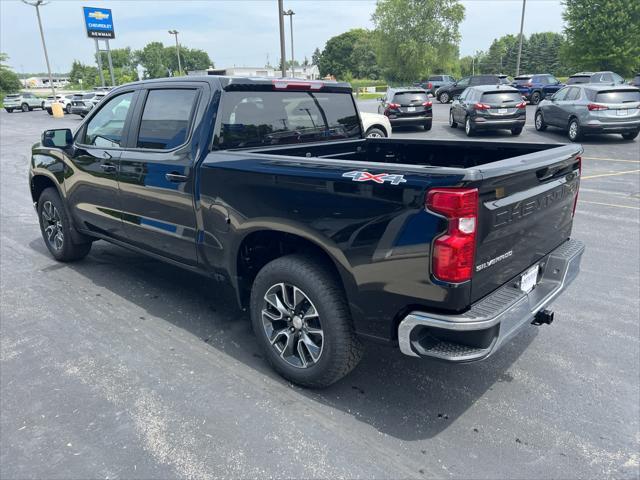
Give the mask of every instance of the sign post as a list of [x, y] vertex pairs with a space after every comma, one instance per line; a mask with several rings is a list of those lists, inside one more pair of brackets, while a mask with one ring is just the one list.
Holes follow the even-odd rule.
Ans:
[[115, 80], [110, 49], [109, 39], [115, 39], [115, 34], [111, 10], [105, 8], [87, 7], [83, 7], [83, 11], [84, 21], [88, 37], [95, 39], [97, 61], [102, 85], [104, 88], [105, 84], [104, 76], [102, 70], [102, 61], [99, 40], [104, 40], [106, 45], [106, 49], [110, 74], [112, 86], [115, 86]]

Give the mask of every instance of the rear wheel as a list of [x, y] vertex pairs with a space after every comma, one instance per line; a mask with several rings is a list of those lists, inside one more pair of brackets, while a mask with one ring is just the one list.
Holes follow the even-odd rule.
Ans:
[[457, 126], [457, 124], [454, 119], [452, 108], [449, 113], [449, 124], [451, 128], [456, 128]]
[[568, 128], [568, 137], [570, 141], [574, 142], [580, 140], [582, 136], [582, 130], [576, 118], [570, 120]]
[[381, 138], [386, 137], [386, 135], [381, 129], [374, 127], [372, 127], [367, 130], [365, 134], [366, 138]]
[[45, 102], [43, 101], [42, 100], [40, 108], [44, 110], [45, 108]]
[[441, 93], [438, 99], [440, 102], [441, 103], [445, 104], [449, 103], [450, 99], [450, 97], [448, 93], [446, 92], [442, 92], [444, 93]]
[[30, 109], [28, 105], [29, 104], [23, 103], [21, 106], [21, 110], [24, 112], [28, 112]]
[[335, 276], [327, 266], [312, 257], [300, 255], [289, 255], [272, 261], [259, 272], [253, 284], [251, 295], [251, 316], [253, 328], [269, 362], [278, 373], [291, 382], [310, 387], [326, 387], [348, 374], [358, 363], [362, 354], [362, 347], [353, 330], [349, 309], [343, 290]]
[[432, 126], [432, 120], [428, 120], [424, 125], [424, 130], [427, 131], [431, 130]]
[[544, 120], [543, 115], [541, 111], [537, 111], [535, 117], [535, 127], [537, 131], [543, 131], [547, 129], [547, 126]]
[[530, 101], [532, 105], [536, 105], [541, 101], [541, 97], [542, 99], [541, 93], [536, 91], [531, 96], [531, 97]]
[[475, 135], [476, 131], [474, 126], [469, 116], [467, 116], [465, 120], [465, 132], [468, 137], [471, 137]]
[[65, 110], [67, 114], [71, 114], [71, 105], [70, 103], [66, 105]]
[[52, 256], [58, 261], [67, 262], [82, 259], [89, 253], [92, 244], [89, 240], [85, 243], [74, 243], [72, 236], [72, 228], [70, 220], [67, 216], [63, 203], [56, 189], [51, 187], [44, 190], [39, 198], [37, 211], [42, 235], [46, 245]]
[[513, 128], [512, 127], [511, 132], [513, 136], [517, 136], [521, 134], [523, 130], [523, 128], [521, 127], [516, 127], [518, 128]]
[[631, 132], [623, 133], [622, 136], [625, 140], [633, 140], [637, 137], [640, 132], [640, 130], [638, 130]]
[[5, 109], [8, 113], [12, 113], [13, 112], [13, 108], [5, 108]]

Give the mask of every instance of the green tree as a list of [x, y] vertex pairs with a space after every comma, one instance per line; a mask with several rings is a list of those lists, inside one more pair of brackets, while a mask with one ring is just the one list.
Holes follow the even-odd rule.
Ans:
[[567, 40], [566, 44], [562, 49], [562, 59], [575, 70], [612, 70], [624, 76], [631, 76], [640, 66], [640, 2], [636, 0], [564, 0], [565, 9], [563, 15], [565, 26], [564, 30]]
[[316, 50], [313, 55], [312, 60], [317, 63], [321, 76], [332, 75], [339, 79], [344, 79], [348, 77], [377, 79], [379, 75], [379, 69], [377, 65], [375, 49], [376, 44], [373, 32], [363, 29], [353, 29], [333, 37], [328, 40], [322, 53], [318, 55]]
[[457, 0], [378, 0], [372, 19], [376, 28], [377, 40], [377, 57], [385, 76], [392, 81], [414, 81], [424, 77], [441, 66], [454, 63], [457, 58], [457, 45], [460, 39], [459, 26], [464, 17], [464, 6]]
[[17, 74], [10, 69], [5, 63], [9, 58], [7, 54], [0, 52], [0, 96], [4, 97], [3, 96], [8, 93], [13, 93], [19, 91], [22, 86], [21, 82]]
[[97, 67], [86, 65], [77, 60], [74, 60], [69, 74], [70, 82], [72, 85], [84, 88], [91, 88], [100, 84]]
[[169, 72], [169, 65], [172, 60], [165, 58], [165, 46], [160, 42], [150, 42], [142, 49], [135, 52], [134, 55], [137, 63], [139, 63], [145, 70], [145, 78], [158, 78], [167, 77]]
[[319, 48], [316, 48], [313, 53], [312, 56], [311, 62], [312, 64], [317, 66], [320, 64], [321, 52]]

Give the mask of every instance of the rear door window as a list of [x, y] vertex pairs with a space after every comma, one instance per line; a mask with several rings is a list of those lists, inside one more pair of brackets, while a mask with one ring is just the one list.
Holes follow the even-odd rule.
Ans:
[[185, 143], [187, 139], [192, 115], [195, 107], [198, 90], [194, 89], [160, 89], [149, 91], [147, 97], [141, 119], [136, 146], [140, 148], [150, 149], [169, 150], [177, 147]]
[[520, 93], [516, 92], [499, 92], [487, 92], [482, 95], [481, 103], [493, 104], [514, 103], [519, 103], [522, 101], [522, 97]]
[[411, 105], [420, 103], [425, 102], [428, 100], [426, 93], [423, 91], [413, 91], [411, 92], [400, 92], [395, 94], [393, 101], [394, 103], [398, 103], [402, 105]]
[[640, 90], [628, 89], [630, 90], [622, 90], [600, 91], [596, 94], [596, 98], [595, 101], [601, 103], [631, 103], [640, 102]]

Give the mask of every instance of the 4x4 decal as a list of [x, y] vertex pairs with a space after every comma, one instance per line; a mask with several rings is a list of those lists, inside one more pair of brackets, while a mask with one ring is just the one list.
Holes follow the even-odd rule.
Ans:
[[352, 178], [353, 181], [359, 182], [363, 182], [372, 181], [376, 183], [381, 184], [388, 182], [394, 185], [398, 185], [402, 183], [406, 183], [406, 180], [404, 179], [404, 175], [396, 174], [386, 174], [388, 173], [373, 174], [369, 172], [363, 171], [349, 171], [351, 172], [343, 173], [342, 177]]

